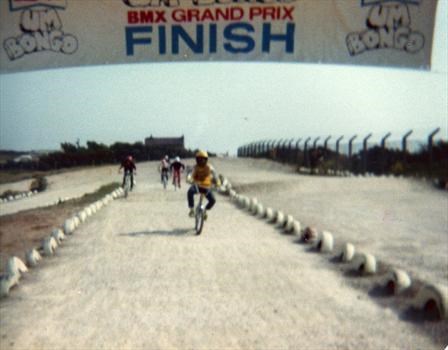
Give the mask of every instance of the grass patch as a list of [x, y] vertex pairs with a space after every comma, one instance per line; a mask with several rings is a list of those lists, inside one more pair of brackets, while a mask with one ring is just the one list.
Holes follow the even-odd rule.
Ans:
[[85, 194], [84, 196], [80, 198], [75, 200], [77, 204], [82, 205], [89, 204], [101, 199], [115, 190], [120, 187], [120, 183], [116, 182], [115, 182], [101, 186], [96, 192]]

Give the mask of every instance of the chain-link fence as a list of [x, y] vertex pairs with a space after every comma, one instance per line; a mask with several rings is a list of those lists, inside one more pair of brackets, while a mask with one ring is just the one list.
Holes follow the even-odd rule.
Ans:
[[426, 140], [408, 140], [413, 131], [409, 130], [398, 140], [389, 140], [391, 133], [387, 133], [377, 142], [369, 142], [372, 133], [364, 136], [354, 135], [348, 137], [342, 136], [335, 138], [328, 136], [324, 138], [318, 137], [314, 138], [308, 137], [295, 139], [263, 140], [249, 143], [238, 148], [237, 157], [265, 158], [296, 165], [298, 170], [302, 172], [325, 174], [333, 175], [345, 173], [382, 175], [387, 174], [428, 177], [442, 179], [448, 178], [448, 142], [441, 140], [435, 142], [434, 137], [441, 129], [437, 128], [428, 135]]

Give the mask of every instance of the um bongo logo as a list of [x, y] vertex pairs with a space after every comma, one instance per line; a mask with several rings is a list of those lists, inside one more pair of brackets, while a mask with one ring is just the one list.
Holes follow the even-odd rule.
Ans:
[[3, 47], [8, 56], [11, 61], [18, 59], [28, 54], [32, 54], [38, 52], [48, 51], [67, 54], [73, 54], [78, 49], [78, 40], [74, 35], [63, 33], [63, 25], [59, 15], [58, 10], [64, 10], [66, 7], [66, 0], [10, 0], [10, 11], [21, 11], [19, 27], [21, 31], [20, 35], [14, 37], [10, 37], [4, 40]]
[[391, 2], [391, 0], [362, 0], [361, 6], [366, 7], [370, 7], [366, 21], [367, 28], [363, 31], [350, 33], [346, 36], [346, 42], [347, 48], [351, 56], [354, 56], [370, 50], [387, 49], [395, 49], [411, 53], [415, 53], [421, 50], [424, 46], [425, 42], [425, 38], [422, 33], [415, 31], [411, 28], [411, 18], [409, 6], [419, 6], [422, 0], [404, 0]]

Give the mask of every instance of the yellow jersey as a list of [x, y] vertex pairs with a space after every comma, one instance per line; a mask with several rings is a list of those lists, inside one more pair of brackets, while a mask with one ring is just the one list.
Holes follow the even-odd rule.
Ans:
[[207, 164], [203, 166], [195, 165], [192, 172], [192, 178], [195, 184], [196, 184], [201, 187], [207, 188], [211, 188], [213, 181], [217, 179], [216, 174], [214, 169], [211, 165]]

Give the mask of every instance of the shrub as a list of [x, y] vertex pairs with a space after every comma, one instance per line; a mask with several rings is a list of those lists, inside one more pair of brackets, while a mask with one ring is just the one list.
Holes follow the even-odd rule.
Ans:
[[35, 176], [30, 186], [30, 190], [33, 191], [37, 190], [39, 193], [47, 189], [48, 183], [47, 179], [43, 176]]

